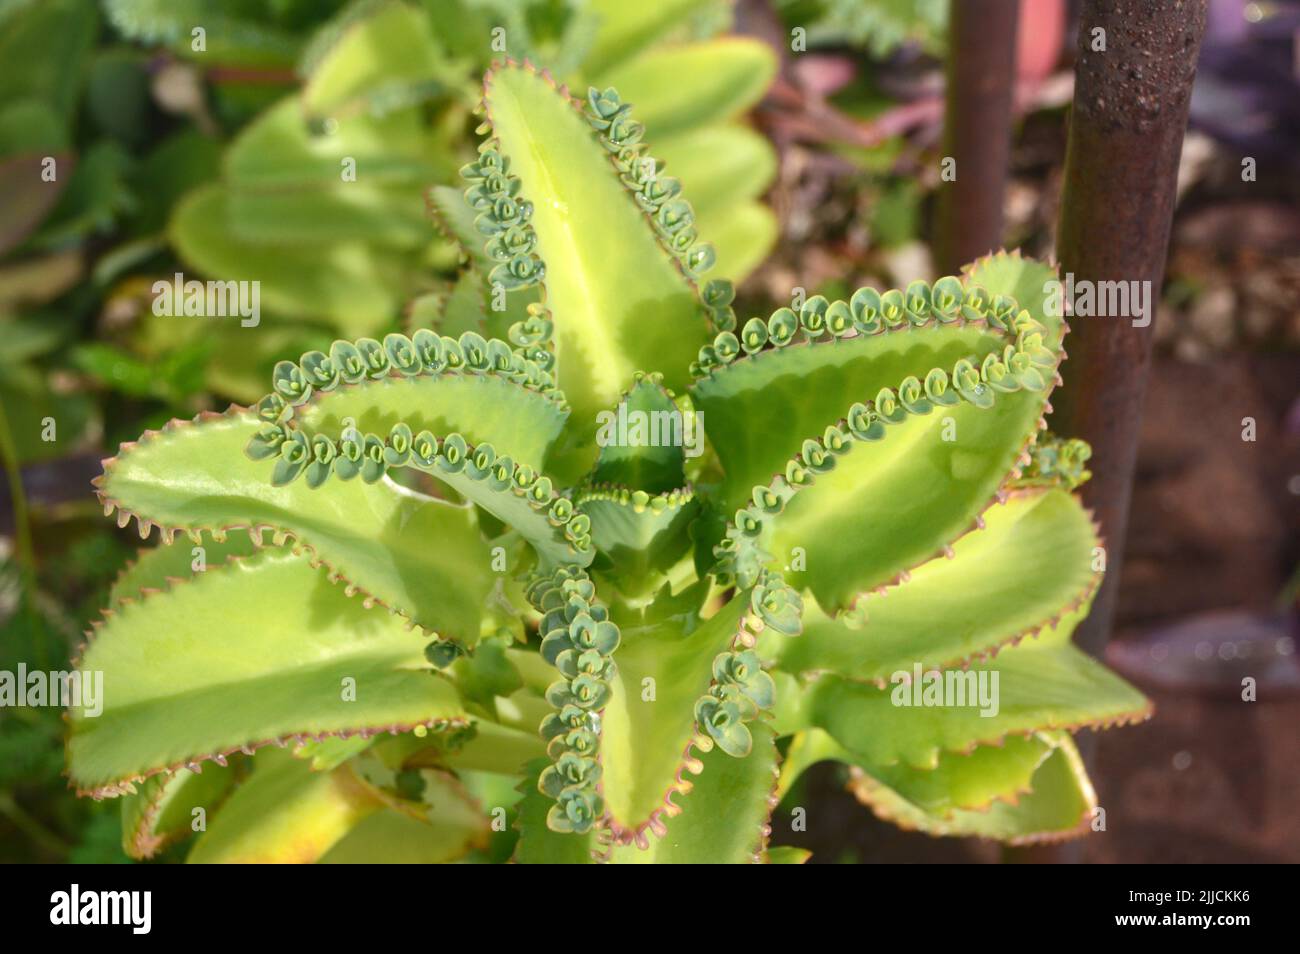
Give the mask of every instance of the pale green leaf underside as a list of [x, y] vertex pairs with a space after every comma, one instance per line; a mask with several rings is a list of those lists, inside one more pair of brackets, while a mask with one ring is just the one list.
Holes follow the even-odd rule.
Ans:
[[147, 858], [156, 853], [165, 843], [191, 835], [195, 820], [194, 809], [202, 808], [206, 816], [211, 815], [234, 782], [234, 767], [208, 763], [200, 773], [184, 768], [174, 773], [155, 775], [137, 785], [137, 791], [120, 797], [124, 851], [133, 858]]
[[1027, 736], [1009, 736], [997, 745], [982, 745], [967, 753], [942, 753], [934, 769], [918, 769], [895, 764], [891, 766], [873, 765], [847, 751], [822, 729], [812, 729], [795, 735], [782, 768], [781, 787], [783, 796], [806, 769], [822, 761], [832, 760], [855, 766], [923, 811], [936, 816], [951, 816], [956, 810], [986, 809], [997, 800], [1013, 801], [1029, 790], [1031, 778], [1056, 745], [1055, 733], [1037, 733]]
[[547, 451], [563, 429], [568, 413], [563, 406], [540, 393], [493, 374], [443, 373], [436, 376], [390, 377], [315, 394], [307, 406], [298, 410], [298, 421], [305, 432], [336, 437], [342, 432], [344, 419], [352, 418], [359, 431], [384, 436], [399, 422], [405, 422], [415, 434], [425, 429], [438, 437], [458, 431], [471, 444], [491, 443], [499, 454], [542, 471]]
[[1086, 830], [1087, 817], [1096, 808], [1096, 797], [1073, 741], [1065, 733], [1039, 733], [1044, 737], [1053, 738], [1054, 744], [1029, 781], [1030, 790], [1013, 801], [997, 800], [985, 809], [958, 809], [945, 813], [930, 811], [887, 783], [867, 776], [858, 779], [851, 785], [858, 798], [870, 806], [879, 817], [905, 829], [914, 829], [941, 836], [975, 836], [1017, 844], [1055, 841], [1076, 836]]
[[735, 118], [759, 101], [776, 71], [776, 58], [766, 44], [753, 38], [729, 37], [700, 42], [660, 47], [603, 74], [599, 85], [615, 87], [624, 101], [633, 104], [637, 117], [657, 140]]
[[[676, 795], [673, 802], [682, 809], [680, 814], [664, 820], [667, 832], [660, 837], [646, 832], [647, 848], [634, 844], [616, 845], [609, 851], [607, 861], [623, 864], [720, 864], [753, 862], [763, 849], [776, 778], [777, 754], [772, 730], [759, 722], [751, 726], [755, 746], [746, 758], [734, 758], [717, 749], [701, 756], [702, 774], [689, 777], [693, 787], [688, 795]], [[521, 834], [514, 860], [523, 863], [590, 863], [599, 847], [594, 833], [583, 836], [550, 832], [544, 819], [552, 801], [536, 790], [534, 770], [519, 806]]]
[[[881, 442], [855, 442], [829, 473], [817, 476], [813, 484], [798, 491], [782, 513], [771, 520], [775, 528], [764, 544], [780, 566], [791, 565], [788, 581], [794, 586], [810, 588], [823, 608], [832, 613], [849, 606], [860, 592], [893, 581], [902, 571], [920, 564], [965, 532], [1011, 472], [1024, 446], [1035, 432], [1046, 398], [1044, 392], [1022, 391], [997, 395], [995, 407], [986, 410], [966, 403], [913, 416], [890, 428]], [[800, 571], [790, 564], [796, 547], [802, 548], [807, 569]], [[943, 440], [947, 420], [955, 427], [956, 440]]]
[[459, 817], [436, 817], [427, 821], [390, 809], [383, 809], [363, 819], [319, 859], [319, 864], [437, 864], [453, 862], [461, 858], [483, 837], [487, 816]]
[[910, 668], [916, 660], [926, 667], [951, 665], [1039, 629], [1085, 600], [1101, 577], [1091, 569], [1098, 540], [1089, 517], [1075, 498], [1060, 489], [1015, 494], [984, 512], [985, 527], [966, 534], [952, 545], [952, 557], [938, 557], [911, 571], [910, 580], [883, 593], [868, 592], [859, 597], [852, 618], [865, 613], [865, 621], [831, 619], [813, 604], [805, 608], [803, 637], [796, 640], [764, 634], [763, 649], [778, 658], [780, 668], [790, 672], [828, 671], [863, 680], [888, 680], [892, 673]]
[[[674, 786], [683, 764], [686, 746], [696, 733], [694, 704], [710, 687], [714, 656], [729, 649], [749, 604], [748, 597], [734, 599], [687, 636], [676, 619], [645, 627], [622, 624], [623, 642], [615, 656], [619, 673], [612, 681], [612, 697], [603, 715], [601, 753], [603, 769], [602, 789], [608, 811], [623, 829], [636, 829], [664, 805], [664, 797]], [[653, 701], [646, 701], [645, 679], [653, 679]]]
[[[250, 558], [212, 568], [187, 583], [118, 608], [99, 626], [81, 658], [81, 672], [103, 672], [104, 712], [94, 718], [78, 707], [70, 709], [69, 763], [71, 780], [81, 790], [97, 790], [216, 754], [300, 734], [348, 734], [456, 719], [462, 714], [453, 686], [431, 674], [422, 652], [423, 641], [389, 613], [365, 607], [327, 579], [327, 572], [284, 550], [267, 549]], [[355, 679], [355, 701], [344, 690]]]
[[249, 460], [244, 450], [260, 425], [251, 414], [233, 412], [161, 432], [127, 448], [107, 466], [100, 490], [116, 506], [165, 527], [186, 530], [213, 530], [266, 525], [288, 532], [349, 581], [398, 612], [447, 638], [477, 640], [483, 604], [494, 584], [490, 550], [479, 534], [474, 510], [416, 495], [391, 483], [335, 480], [313, 491], [302, 479], [286, 486], [272, 487], [270, 462]]
[[[823, 728], [865, 764], [885, 766], [898, 762], [911, 767], [934, 768], [942, 752], [964, 751], [977, 744], [993, 744], [1008, 734], [1135, 721], [1148, 716], [1150, 705], [1141, 693], [1069, 642], [1069, 633], [1086, 612], [1086, 607], [1070, 615], [1058, 628], [999, 653], [995, 658], [972, 664], [969, 671], [949, 670], [942, 673], [946, 679], [962, 680], [967, 688], [967, 705], [925, 706], [895, 704], [894, 697], [914, 699], [912, 687], [898, 683], [882, 689], [829, 674], [812, 684], [804, 702], [806, 723]], [[983, 717], [979, 703], [971, 705], [981, 672], [998, 673], [997, 713]], [[992, 689], [991, 674], [984, 685]]]
[[187, 864], [245, 863], [314, 863], [364, 818], [381, 809], [383, 802], [346, 767], [327, 772], [313, 772], [309, 764], [278, 751], [268, 751], [258, 754], [253, 772], [216, 814], [187, 857]]
[[[544, 78], [526, 68], [504, 67], [490, 73], [485, 84], [485, 99], [494, 134], [520, 183], [522, 197], [534, 203], [532, 222], [546, 269], [546, 301], [554, 317], [559, 382], [573, 408], [574, 422], [593, 422], [597, 411], [613, 407], [635, 371], [663, 371], [669, 387], [685, 386], [687, 368], [706, 338], [707, 325], [693, 288], [663, 248], [581, 113]], [[590, 443], [592, 428], [575, 436]]]

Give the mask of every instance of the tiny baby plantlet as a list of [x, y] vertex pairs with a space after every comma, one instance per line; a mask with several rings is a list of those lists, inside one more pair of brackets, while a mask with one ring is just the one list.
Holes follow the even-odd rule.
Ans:
[[[1143, 696], [1069, 644], [1099, 581], [1097, 529], [1072, 492], [1086, 477], [1087, 447], [1043, 432], [1067, 327], [1042, 309], [1041, 290], [1052, 268], [999, 253], [955, 276], [882, 293], [869, 288], [739, 323], [727, 281], [704, 279], [712, 258], [678, 182], [655, 162], [640, 125], [614, 89], [591, 90], [584, 105], [525, 63], [491, 69], [484, 85], [483, 142], [460, 207], [439, 196], [444, 226], [474, 242], [467, 276], [507, 296], [505, 337], [432, 329], [349, 342], [278, 365], [272, 392], [256, 406], [174, 424], [123, 448], [96, 484], [107, 511], [162, 539], [123, 574], [76, 664], [106, 674], [103, 715], [69, 711], [69, 770], [74, 787], [92, 797], [121, 796], [127, 849], [144, 857], [205, 821], [190, 860], [451, 860], [721, 862], [794, 860], [798, 853], [769, 847], [773, 807], [808, 765], [830, 758], [850, 766], [854, 793], [878, 814], [906, 827], [1025, 843], [1086, 832], [1097, 804], [1068, 732], [1145, 717]], [[898, 704], [899, 675], [918, 670], [997, 672], [997, 706]], [[697, 458], [669, 442], [596, 440], [599, 419], [610, 410], [702, 421], [708, 451]]]

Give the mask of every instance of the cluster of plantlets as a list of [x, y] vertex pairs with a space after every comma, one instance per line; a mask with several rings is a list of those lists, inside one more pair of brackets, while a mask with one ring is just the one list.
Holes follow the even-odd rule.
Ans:
[[[462, 205], [438, 198], [449, 231], [479, 230], [470, 280], [508, 284], [505, 339], [446, 328], [337, 344], [277, 367], [273, 392], [258, 404], [152, 432], [108, 462], [97, 488], [108, 512], [162, 538], [122, 576], [77, 665], [104, 672], [107, 697], [99, 719], [70, 711], [69, 773], [83, 794], [123, 797], [129, 849], [142, 855], [189, 831], [197, 807], [208, 820], [191, 859], [453, 860], [722, 862], [798, 860], [800, 852], [769, 846], [773, 808], [808, 766], [830, 758], [849, 765], [855, 793], [878, 814], [907, 827], [1026, 843], [1086, 832], [1096, 801], [1069, 732], [1146, 717], [1142, 695], [1069, 644], [1100, 579], [1101, 540], [1073, 491], [1085, 475], [1086, 447], [1044, 433], [1067, 327], [1041, 308], [1047, 266], [999, 253], [939, 282], [830, 302], [820, 296], [740, 325], [726, 282], [698, 283], [710, 257], [677, 183], [659, 179], [642, 131], [615, 90], [591, 91], [584, 106], [529, 65], [492, 68], [483, 90], [484, 143]], [[898, 707], [888, 686], [913, 668], [998, 672], [1001, 704], [991, 718], [968, 706]], [[669, 443], [597, 443], [595, 415], [619, 406], [648, 415], [702, 417], [710, 452], [694, 460]]]

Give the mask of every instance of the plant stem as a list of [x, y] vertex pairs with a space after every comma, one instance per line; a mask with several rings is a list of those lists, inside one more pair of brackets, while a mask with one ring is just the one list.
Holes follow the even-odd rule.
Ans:
[[961, 266], [1002, 246], [1004, 192], [1009, 162], [1016, 65], [1016, 53], [1019, 0], [952, 0], [950, 8], [950, 49], [947, 72], [943, 157], [955, 159], [955, 179], [943, 182], [939, 194], [936, 246], [936, 264], [942, 274], [956, 274]]
[[[1058, 390], [1053, 425], [1060, 433], [1087, 440], [1093, 448], [1092, 480], [1083, 486], [1083, 498], [1100, 522], [1106, 545], [1106, 575], [1090, 615], [1077, 631], [1078, 643], [1097, 656], [1105, 647], [1115, 610], [1140, 425], [1151, 355], [1154, 310], [1162, 282], [1174, 207], [1176, 179], [1198, 53], [1206, 22], [1207, 0], [1171, 0], [1152, 4], [1110, 0], [1085, 0], [1082, 6], [1074, 103], [1071, 115], [1058, 250], [1062, 274], [1072, 273], [1075, 281], [1148, 282], [1147, 320], [1113, 317], [1074, 317], [1067, 343], [1069, 359], [1063, 366], [1064, 387]], [[1094, 50], [1099, 29], [1104, 31], [1105, 52]]]

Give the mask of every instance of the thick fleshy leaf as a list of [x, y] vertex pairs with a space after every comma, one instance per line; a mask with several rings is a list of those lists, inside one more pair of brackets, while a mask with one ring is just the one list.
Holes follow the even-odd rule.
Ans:
[[191, 864], [248, 863], [311, 863], [317, 861], [362, 820], [382, 808], [385, 802], [345, 766], [329, 772], [313, 773], [309, 764], [295, 759], [285, 752], [270, 751], [259, 754], [251, 777], [241, 785], [211, 821], [186, 860]]
[[696, 406], [704, 415], [705, 431], [726, 469], [725, 500], [729, 510], [744, 505], [755, 485], [769, 483], [774, 475], [784, 473], [787, 462], [799, 454], [804, 440], [821, 437], [826, 427], [842, 421], [854, 403], [873, 400], [881, 388], [894, 388], [910, 374], [922, 379], [931, 368], [951, 368], [961, 358], [975, 358], [977, 365], [988, 354], [1001, 351], [1008, 341], [975, 324], [932, 325], [919, 328], [763, 350], [740, 358], [696, 382], [690, 390]]
[[1077, 500], [1063, 490], [1040, 490], [1015, 493], [1005, 503], [991, 507], [984, 513], [985, 527], [968, 533], [953, 544], [950, 556], [937, 557], [911, 572], [909, 580], [884, 592], [861, 594], [852, 610], [836, 621], [812, 605], [805, 612], [804, 636], [796, 640], [764, 635], [762, 650], [778, 659], [778, 667], [790, 672], [831, 672], [857, 679], [883, 682], [918, 661], [926, 668], [950, 666], [996, 649], [1041, 629], [1082, 605], [1092, 594], [1102, 575], [1092, 569], [1099, 540], [1089, 517]]
[[[1054, 296], [1059, 273], [1056, 267], [1036, 260], [1022, 257], [1018, 249], [1010, 252], [1000, 251], [977, 260], [963, 269], [963, 275], [966, 280], [982, 287], [992, 296], [1004, 295], [1013, 298], [1048, 330], [1044, 338], [1048, 347], [1057, 348], [1064, 337], [1065, 325], [1059, 305]], [[1049, 299], [1054, 304], [1049, 308]]]
[[682, 812], [664, 820], [666, 833], [648, 839], [648, 850], [634, 844], [615, 846], [610, 860], [616, 863], [669, 864], [726, 864], [759, 862], [763, 859], [774, 801], [778, 759], [773, 732], [765, 724], [755, 724], [751, 730], [755, 741], [748, 757], [734, 758], [716, 748], [699, 758], [704, 770], [694, 778], [689, 796], [677, 798]]
[[128, 564], [114, 581], [106, 604], [111, 608], [125, 599], [138, 599], [146, 589], [165, 589], [174, 580], [187, 580], [211, 566], [218, 566], [231, 557], [247, 557], [255, 553], [258, 547], [247, 534], [232, 534], [222, 541], [205, 539], [200, 545], [186, 539], [179, 539], [140, 551], [132, 562]]
[[891, 687], [883, 689], [828, 674], [811, 685], [803, 702], [806, 724], [825, 729], [840, 744], [868, 765], [889, 765], [933, 769], [944, 752], [964, 752], [977, 745], [995, 744], [1009, 734], [1041, 730], [1107, 726], [1146, 719], [1152, 708], [1142, 694], [1069, 642], [1070, 631], [1087, 613], [1084, 607], [1066, 618], [1058, 628], [1003, 651], [993, 659], [973, 663], [968, 670], [947, 670], [930, 677], [919, 663], [891, 677]]
[[235, 771], [232, 765], [209, 764], [199, 773], [186, 768], [171, 774], [156, 775], [138, 784], [136, 792], [121, 797], [123, 849], [131, 857], [141, 859], [151, 857], [168, 843], [188, 836], [197, 830], [203, 830], [208, 820], [235, 782]]
[[700, 773], [692, 777], [689, 795], [677, 795], [674, 815], [662, 817], [662, 832], [645, 832], [638, 842], [602, 847], [597, 832], [584, 835], [562, 834], [547, 830], [545, 820], [550, 802], [530, 779], [523, 790], [519, 820], [520, 837], [514, 860], [523, 863], [589, 863], [598, 860], [621, 864], [717, 864], [750, 863], [763, 859], [774, 798], [778, 759], [772, 731], [764, 724], [753, 726], [754, 748], [748, 756], [736, 759], [716, 748], [699, 757]]
[[461, 707], [451, 683], [433, 676], [423, 654], [423, 641], [387, 612], [366, 607], [329, 581], [327, 572], [284, 550], [265, 550], [250, 558], [211, 567], [188, 582], [119, 606], [97, 625], [78, 662], [80, 673], [102, 673], [102, 712], [94, 716], [84, 705], [70, 708], [69, 775], [79, 789], [100, 794], [114, 794], [127, 783], [224, 754], [298, 736], [345, 735], [445, 724], [462, 719]]
[[914, 829], [941, 836], [976, 836], [1019, 845], [1063, 840], [1084, 834], [1096, 805], [1096, 796], [1074, 742], [1066, 733], [1040, 733], [1040, 737], [1052, 739], [1053, 744], [1029, 780], [1029, 789], [1012, 800], [997, 800], [982, 808], [937, 812], [899, 790], [909, 786], [929, 795], [934, 787], [915, 777], [917, 773], [898, 773], [890, 783], [862, 773], [849, 785], [854, 794], [880, 818], [905, 829]]
[[438, 864], [456, 861], [486, 841], [486, 815], [465, 813], [463, 817], [436, 817], [429, 820], [422, 820], [392, 809], [383, 809], [362, 820], [318, 860], [319, 864]]
[[610, 484], [656, 494], [677, 490], [685, 485], [685, 454], [688, 449], [697, 455], [702, 451], [703, 432], [694, 418], [684, 415], [671, 395], [659, 383], [644, 377], [632, 387], [613, 411], [603, 411], [597, 418], [597, 441], [601, 448], [590, 480], [595, 485]]
[[643, 626], [622, 624], [623, 642], [616, 655], [618, 671], [611, 683], [613, 691], [602, 720], [602, 791], [615, 828], [629, 836], [664, 814], [666, 798], [689, 787], [685, 764], [691, 759], [687, 746], [697, 735], [695, 704], [711, 687], [715, 657], [731, 648], [750, 605], [747, 596], [734, 598], [690, 633], [683, 633], [681, 620], [673, 618]]
[[[799, 316], [783, 308], [766, 323], [754, 319], [737, 336], [722, 334], [697, 362], [709, 375], [694, 390], [728, 475], [728, 501], [753, 478], [750, 506], [736, 513], [721, 550], [722, 570], [746, 585], [759, 565], [783, 570], [794, 585], [811, 589], [824, 609], [834, 614], [850, 605], [859, 592], [896, 582], [968, 530], [1029, 458], [1025, 451], [1040, 430], [1059, 355], [1043, 347], [1031, 318], [1007, 298], [985, 308], [988, 317], [962, 325], [963, 298], [983, 293], [964, 289], [955, 278], [881, 297], [869, 289], [855, 293], [853, 306], [810, 299]], [[751, 390], [760, 377], [770, 384], [791, 363], [832, 370], [822, 391], [806, 375], [789, 379], [796, 392], [778, 414], [760, 405], [748, 422], [733, 407], [736, 389], [725, 384], [738, 374]], [[912, 374], [871, 394], [871, 374], [932, 358], [936, 345], [968, 354], [950, 364], [912, 365]], [[856, 401], [835, 413], [836, 391], [852, 387], [843, 370], [868, 355]], [[781, 464], [766, 447], [796, 444], [797, 427], [808, 428], [796, 455]], [[868, 314], [859, 304], [870, 296], [876, 333], [851, 335]], [[891, 314], [901, 330], [890, 335], [878, 330]], [[847, 336], [824, 343], [809, 343], [827, 333]], [[980, 331], [986, 320], [1000, 323], [997, 333]], [[719, 412], [732, 417], [720, 427], [713, 421]], [[919, 342], [914, 348], [898, 347], [899, 340]], [[757, 422], [780, 422], [763, 431]]]
[[[890, 452], [883, 445], [859, 444], [828, 474], [818, 477], [816, 486], [797, 493], [777, 522], [768, 546], [779, 559], [792, 560], [796, 547], [804, 550], [807, 571], [789, 573], [791, 584], [809, 586], [824, 609], [844, 608], [862, 590], [892, 581], [898, 574], [929, 559], [938, 549], [961, 535], [991, 499], [1035, 431], [1043, 406], [1043, 395], [1029, 392], [998, 396], [1004, 412], [998, 415], [967, 404], [925, 417], [913, 417], [885, 439], [898, 441]], [[943, 416], [954, 420], [959, 439], [951, 442], [942, 440]]]
[[[559, 383], [574, 408], [574, 423], [594, 421], [597, 411], [614, 406], [635, 371], [662, 371], [669, 387], [685, 386], [687, 367], [706, 336], [708, 325], [692, 284], [662, 246], [645, 213], [637, 205], [583, 114], [546, 79], [530, 69], [508, 66], [490, 72], [485, 83], [485, 101], [492, 132], [520, 185], [519, 197], [532, 203], [531, 226], [536, 232], [536, 250], [545, 266], [546, 302], [554, 317]], [[590, 441], [594, 428], [583, 428], [575, 439]]]
[[[488, 839], [490, 820], [489, 814], [455, 777], [444, 771], [420, 768], [415, 790], [400, 798], [386, 787], [379, 788], [390, 806], [364, 819], [321, 859], [321, 863], [442, 863], [457, 860], [473, 849], [485, 847]], [[357, 775], [375, 785], [375, 780], [368, 778], [358, 762]]]
[[664, 584], [666, 574], [690, 549], [689, 527], [699, 510], [698, 501], [688, 492], [673, 492], [660, 496], [651, 496], [642, 491], [630, 491], [624, 488], [606, 488], [582, 492], [578, 499], [579, 505], [591, 520], [593, 543], [597, 553], [592, 569], [601, 577], [609, 580], [628, 598], [644, 597]]
[[290, 535], [351, 584], [422, 626], [449, 638], [472, 641], [478, 638], [483, 605], [495, 583], [489, 548], [480, 536], [474, 511], [406, 491], [388, 482], [333, 481], [313, 491], [303, 480], [286, 486], [272, 486], [269, 462], [249, 460], [244, 450], [260, 426], [253, 414], [230, 411], [148, 434], [108, 463], [97, 485], [104, 504], [118, 509], [120, 523], [135, 514], [146, 532], [151, 523], [168, 530], [207, 532], [217, 536], [232, 528], [259, 527]]
[[326, 392], [316, 392], [307, 406], [299, 410], [298, 423], [310, 434], [340, 435], [346, 418], [352, 418], [358, 431], [386, 436], [397, 423], [406, 423], [414, 434], [426, 430], [439, 437], [460, 432], [472, 446], [489, 442], [502, 453], [509, 453], [514, 461], [541, 471], [548, 451], [569, 417], [567, 408], [549, 396], [494, 374], [443, 373], [436, 375], [422, 374], [410, 377], [388, 377]]
[[[660, 47], [603, 73], [600, 85], [616, 87], [623, 99], [636, 107], [638, 120], [644, 123], [652, 136], [662, 138], [735, 118], [755, 104], [762, 96], [776, 72], [777, 60], [770, 47], [756, 38], [726, 37], [706, 41]], [[688, 75], [692, 82], [681, 82]]]

